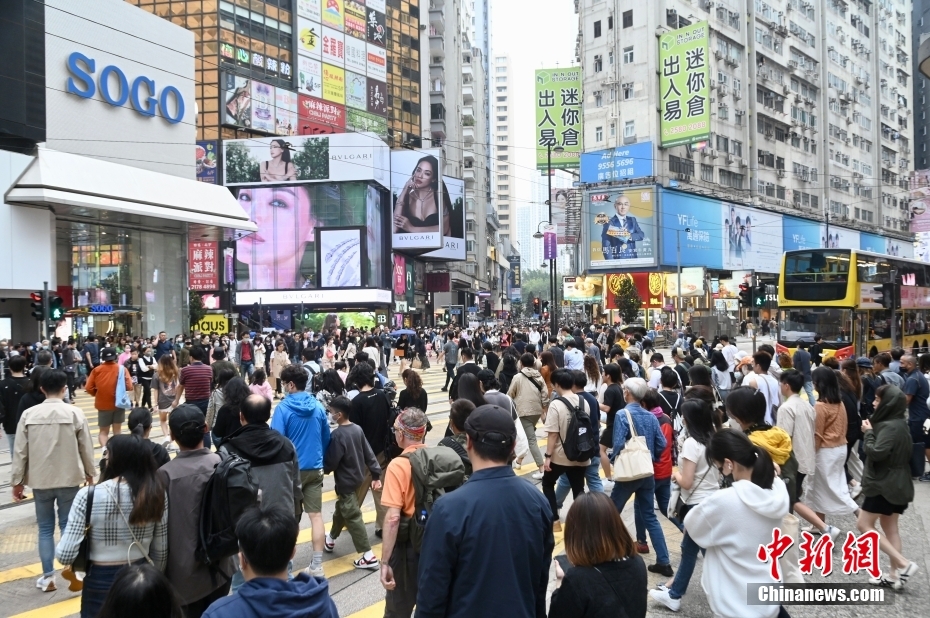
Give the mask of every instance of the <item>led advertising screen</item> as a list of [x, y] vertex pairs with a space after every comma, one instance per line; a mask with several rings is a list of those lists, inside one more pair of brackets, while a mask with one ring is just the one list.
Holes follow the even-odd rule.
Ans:
[[[383, 248], [384, 214], [381, 210], [381, 191], [365, 182], [335, 184], [301, 184], [236, 188], [234, 192], [240, 205], [259, 230], [236, 241], [236, 290], [307, 290], [325, 287], [385, 287]], [[318, 266], [317, 243], [326, 256], [341, 247], [345, 249], [332, 264], [338, 263], [339, 268], [329, 273], [329, 263]], [[353, 247], [362, 253], [353, 255]], [[354, 226], [354, 233], [345, 231]], [[363, 265], [367, 265], [363, 278]]]
[[389, 160], [389, 148], [376, 135], [368, 133], [344, 133], [333, 135], [224, 140], [224, 185], [231, 186], [276, 183], [311, 182], [337, 182], [359, 180], [374, 180], [387, 187], [387, 169]]
[[398, 249], [437, 249], [442, 247], [442, 235], [451, 235], [451, 213], [444, 211], [439, 179], [441, 174], [440, 149], [410, 150], [391, 150], [391, 173], [390, 182], [393, 199], [393, 248]]
[[587, 221], [589, 236], [589, 267], [598, 269], [609, 268], [624, 268], [655, 265], [657, 256], [655, 203], [653, 188], [631, 188], [623, 190], [590, 191], [585, 196]]

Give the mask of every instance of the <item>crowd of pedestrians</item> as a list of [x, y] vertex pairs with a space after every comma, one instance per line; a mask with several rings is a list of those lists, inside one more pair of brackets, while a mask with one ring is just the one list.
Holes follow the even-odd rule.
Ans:
[[[340, 533], [348, 530], [358, 570], [376, 572], [385, 592], [385, 617], [431, 616], [603, 616], [619, 605], [631, 616], [644, 616], [650, 602], [681, 612], [699, 556], [703, 556], [702, 585], [717, 616], [788, 616], [785, 607], [746, 604], [745, 582], [771, 582], [771, 567], [754, 554], [796, 515], [811, 532], [837, 540], [840, 517], [856, 516], [858, 533], [875, 532], [891, 566], [869, 582], [900, 592], [918, 568], [902, 546], [897, 522], [914, 498], [914, 481], [930, 481], [925, 470], [929, 385], [916, 357], [896, 351], [840, 362], [802, 344], [791, 358], [765, 345], [749, 356], [723, 336], [711, 342], [681, 334], [666, 359], [647, 339], [606, 327], [419, 332], [396, 339], [380, 329], [369, 332], [333, 327], [325, 332], [168, 339], [69, 342], [64, 348], [7, 356], [8, 375], [0, 383], [0, 410], [12, 453], [11, 484], [16, 501], [30, 488], [35, 500], [42, 574], [35, 586], [45, 592], [57, 589], [54, 559], [66, 566], [63, 577], [81, 590], [81, 617], [131, 615], [134, 604], [157, 603], [184, 616], [337, 615], [326, 581], [324, 553], [346, 552]], [[441, 392], [448, 393], [449, 429], [437, 446], [427, 446], [429, 400], [422, 378], [431, 361], [446, 374]], [[309, 516], [312, 552], [307, 566], [293, 564], [302, 514]], [[71, 403], [80, 387], [94, 397], [99, 430], [95, 438], [81, 409]], [[335, 481], [335, 512], [328, 531], [323, 520], [323, 484], [330, 473]], [[673, 565], [660, 515], [682, 531], [680, 560]], [[374, 535], [383, 541], [376, 556], [361, 509], [370, 490], [375, 506]], [[552, 563], [552, 552], [564, 522], [565, 556]], [[634, 528], [628, 530], [620, 515], [632, 498]], [[156, 412], [165, 438], [157, 444], [150, 439]], [[647, 572], [664, 577], [658, 588], [647, 590]], [[525, 464], [543, 491], [519, 477]], [[98, 470], [94, 456], [94, 439], [105, 452]], [[557, 590], [547, 599], [551, 570], [555, 569]], [[55, 544], [56, 507], [61, 540]]]

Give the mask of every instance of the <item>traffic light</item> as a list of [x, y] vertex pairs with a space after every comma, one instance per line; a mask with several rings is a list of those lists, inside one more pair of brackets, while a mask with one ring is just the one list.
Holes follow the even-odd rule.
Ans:
[[32, 300], [31, 306], [34, 310], [30, 314], [38, 321], [42, 321], [45, 319], [44, 298], [44, 292], [34, 292], [29, 295]]
[[60, 296], [54, 295], [49, 297], [49, 320], [57, 322], [64, 317], [63, 300]]
[[540, 314], [541, 310], [540, 303], [540, 298], [536, 297], [533, 302], [533, 313], [536, 315]]
[[753, 298], [754, 306], [758, 308], [765, 306], [766, 302], [766, 285], [760, 283], [755, 289], [755, 293]]
[[752, 307], [751, 296], [752, 293], [749, 285], [745, 283], [741, 283], [739, 286], [739, 307], [745, 307], [750, 308]]
[[484, 314], [487, 318], [491, 316], [491, 304], [490, 300], [485, 300], [484, 303]]
[[897, 306], [896, 298], [897, 294], [896, 285], [895, 283], [885, 283], [881, 285], [882, 296], [881, 303], [884, 308], [890, 310], [896, 310]]

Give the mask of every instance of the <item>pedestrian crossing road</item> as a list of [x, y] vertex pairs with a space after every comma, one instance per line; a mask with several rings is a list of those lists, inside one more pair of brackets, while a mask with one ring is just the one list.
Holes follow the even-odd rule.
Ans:
[[[9, 485], [9, 453], [0, 450], [0, 589], [0, 615], [16, 618], [60, 618], [77, 615], [80, 608], [80, 594], [67, 591], [64, 580], [58, 577], [58, 591], [43, 594], [33, 583], [41, 574], [36, 544], [37, 533], [32, 505], [13, 505]], [[351, 564], [357, 557], [348, 533], [339, 536], [334, 553], [324, 553], [324, 569], [332, 595], [341, 616], [353, 618], [378, 618], [384, 613], [384, 591], [380, 584], [377, 571], [359, 571]], [[896, 606], [843, 608], [856, 611], [845, 613], [839, 608], [830, 608], [831, 616], [878, 616], [878, 610], [886, 618], [891, 615], [930, 615], [930, 586], [925, 576], [908, 584], [908, 602], [899, 601]], [[426, 440], [432, 445], [440, 440], [447, 426], [449, 405], [447, 393], [439, 391], [445, 379], [445, 372], [434, 363], [431, 369], [420, 372], [429, 398], [428, 410], [433, 427]], [[924, 551], [915, 551], [913, 555], [930, 556], [926, 531], [930, 526], [930, 520], [923, 526], [919, 516], [910, 512], [901, 519], [904, 544], [914, 543]], [[711, 614], [700, 585], [701, 565], [699, 561], [683, 606], [683, 615], [705, 617]], [[311, 557], [311, 534], [308, 517], [303, 517], [294, 564], [296, 569], [307, 567]], [[679, 547], [682, 536], [664, 517], [660, 517], [674, 565], [678, 564], [680, 557]], [[374, 534], [375, 512], [370, 494], [363, 506], [363, 513], [375, 554], [380, 557], [382, 544]], [[325, 478], [323, 514], [327, 531], [333, 516], [335, 498], [332, 476]], [[76, 402], [85, 412], [96, 436], [96, 416], [92, 398], [82, 393]], [[529, 457], [528, 463], [515, 472], [530, 481], [535, 467]], [[815, 616], [814, 608], [796, 607], [790, 609], [792, 616]], [[649, 572], [649, 587], [664, 583], [665, 578]], [[389, 377], [401, 386], [397, 363], [391, 365]], [[624, 511], [624, 520], [632, 528], [632, 500]], [[650, 604], [649, 616], [669, 615], [667, 611]], [[562, 534], [556, 533], [556, 553], [563, 553]], [[853, 529], [854, 520], [836, 522], [845, 530]], [[157, 441], [162, 438], [156, 421], [151, 438]], [[654, 554], [644, 555], [647, 564], [654, 562]], [[570, 504], [570, 496], [562, 512], [563, 520]], [[926, 563], [921, 562], [922, 575], [928, 572]], [[555, 584], [554, 568], [551, 577], [550, 590]]]

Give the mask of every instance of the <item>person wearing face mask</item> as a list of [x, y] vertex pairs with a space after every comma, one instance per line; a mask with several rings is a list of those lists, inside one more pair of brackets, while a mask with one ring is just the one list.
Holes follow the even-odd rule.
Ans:
[[154, 351], [152, 347], [146, 347], [143, 353], [138, 360], [138, 380], [142, 391], [140, 406], [152, 410], [151, 387], [157, 363], [154, 357]]
[[241, 377], [247, 380], [252, 374], [256, 366], [255, 352], [255, 348], [252, 344], [250, 336], [247, 332], [242, 338], [241, 344], [237, 347], [235, 356], [236, 362], [239, 368]]

